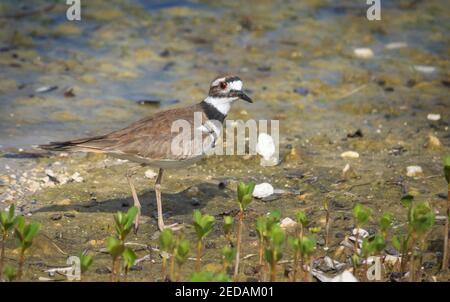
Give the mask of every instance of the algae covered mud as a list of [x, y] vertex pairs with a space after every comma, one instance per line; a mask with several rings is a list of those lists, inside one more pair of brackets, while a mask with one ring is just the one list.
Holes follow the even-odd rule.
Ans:
[[[188, 241], [196, 242], [197, 234], [191, 224], [194, 209], [213, 216], [217, 222], [203, 241], [201, 271], [217, 274], [223, 271], [222, 249], [232, 241], [235, 246], [239, 207], [236, 201], [236, 188], [239, 181], [271, 184], [275, 190], [270, 196], [253, 200], [245, 210], [241, 235], [240, 269], [236, 279], [242, 281], [269, 280], [270, 266], [259, 266], [256, 219], [278, 209], [284, 232], [295, 237], [297, 213], [302, 209], [309, 218], [304, 230], [317, 242], [310, 262], [302, 261], [302, 269], [313, 266], [314, 279], [325, 281], [354, 272], [355, 260], [351, 237], [358, 242], [359, 232], [351, 233], [358, 223], [353, 210], [357, 203], [372, 213], [363, 227], [371, 237], [380, 232], [379, 219], [385, 211], [393, 215], [385, 246], [377, 255], [390, 259], [400, 258], [402, 253], [392, 238], [409, 223], [401, 196], [414, 196], [415, 203], [428, 202], [436, 220], [421, 245], [417, 238], [417, 280], [448, 281], [450, 275], [442, 271], [443, 235], [446, 216], [447, 183], [444, 177], [442, 160], [450, 151], [449, 1], [382, 1], [380, 21], [368, 21], [366, 1], [307, 0], [303, 1], [81, 1], [81, 21], [67, 21], [65, 1], [6, 1], [0, 4], [0, 210], [15, 206], [17, 215], [24, 215], [27, 222], [40, 223], [40, 229], [26, 255], [22, 280], [66, 280], [65, 272], [54, 268], [67, 268], [67, 258], [86, 250], [94, 256], [93, 264], [83, 275], [83, 280], [106, 281], [111, 279], [111, 258], [106, 247], [115, 230], [114, 212], [127, 210], [133, 203], [125, 175], [132, 163], [90, 154], [47, 154], [32, 146], [49, 142], [106, 133], [164, 109], [197, 103], [206, 96], [211, 79], [220, 74], [237, 74], [244, 80], [246, 91], [255, 100], [254, 104], [236, 103], [227, 118], [237, 120], [279, 120], [281, 162], [275, 166], [260, 166], [260, 156], [212, 156], [189, 168], [167, 172], [162, 184], [165, 222], [186, 224], [181, 233]], [[125, 241], [138, 258], [125, 277], [129, 281], [162, 281], [161, 266], [169, 253], [161, 253], [153, 187], [155, 172], [142, 167], [135, 176], [135, 183], [143, 208], [143, 221], [137, 234], [129, 233]], [[293, 280], [295, 250], [286, 241], [282, 258], [277, 262], [276, 280]], [[17, 270], [21, 253], [11, 233], [6, 243], [5, 262]], [[409, 280], [409, 266], [403, 270], [384, 264], [383, 282]], [[195, 246], [176, 277], [182, 280], [190, 280], [196, 264]], [[234, 217], [235, 223], [229, 236], [223, 235], [224, 216]], [[360, 280], [367, 280], [360, 258], [354, 275]]]

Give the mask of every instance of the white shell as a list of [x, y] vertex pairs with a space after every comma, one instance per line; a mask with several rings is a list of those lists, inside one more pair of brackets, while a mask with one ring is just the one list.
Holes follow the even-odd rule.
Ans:
[[415, 65], [414, 68], [416, 71], [421, 72], [426, 74], [433, 73], [436, 69], [435, 67], [431, 66], [419, 65]]
[[373, 51], [369, 48], [357, 48], [355, 49], [354, 50], [354, 55], [359, 58], [365, 59], [369, 59], [373, 57], [374, 57], [374, 55]]
[[427, 119], [433, 121], [439, 121], [441, 119], [441, 115], [439, 114], [435, 114], [431, 113], [427, 115]]
[[256, 185], [253, 192], [253, 196], [260, 199], [271, 195], [274, 193], [274, 189], [272, 185], [268, 183], [263, 183]]
[[407, 169], [407, 176], [410, 177], [416, 177], [421, 176], [423, 175], [423, 171], [421, 167], [419, 166], [408, 166]]
[[358, 237], [361, 238], [365, 238], [369, 236], [368, 230], [367, 232], [365, 229], [360, 228], [358, 229], [359, 228], [354, 228], [352, 232], [353, 235], [356, 235], [358, 232]]
[[295, 228], [297, 224], [294, 220], [288, 217], [287, 217], [282, 220], [281, 219], [280, 227], [285, 230]]
[[260, 134], [259, 134], [257, 143], [256, 148], [256, 152], [262, 156], [265, 160], [270, 160], [273, 155], [274, 155], [275, 151], [275, 146], [274, 141], [272, 137], [266, 133], [262, 133]]
[[341, 155], [342, 158], [359, 158], [359, 153], [354, 151], [345, 151], [347, 152], [343, 152]]

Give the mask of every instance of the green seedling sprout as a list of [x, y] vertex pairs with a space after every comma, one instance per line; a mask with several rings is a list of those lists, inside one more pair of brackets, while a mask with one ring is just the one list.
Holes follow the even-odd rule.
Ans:
[[8, 264], [7, 263], [4, 267], [3, 273], [6, 278], [7, 281], [11, 282], [15, 280], [17, 276], [16, 272], [12, 266]]
[[127, 247], [126, 247], [123, 252], [122, 256], [123, 258], [125, 274], [125, 277], [126, 279], [129, 271], [134, 265], [137, 257], [135, 253], [131, 248]]
[[17, 240], [18, 245], [20, 249], [19, 263], [19, 267], [17, 275], [17, 279], [20, 280], [23, 274], [23, 268], [25, 260], [25, 254], [26, 250], [30, 248], [33, 242], [33, 240], [37, 234], [39, 230], [40, 226], [38, 223], [32, 223], [26, 224], [24, 216], [20, 216], [15, 219], [16, 220], [15, 225], [15, 236]]
[[[178, 275], [180, 275], [182, 266], [187, 260], [189, 255], [190, 249], [190, 243], [189, 241], [185, 239], [181, 239], [178, 243], [175, 250], [175, 257], [178, 268]], [[179, 280], [179, 277], [175, 279]]]
[[268, 235], [268, 240], [267, 245], [265, 251], [265, 260], [269, 263], [270, 267], [270, 282], [276, 282], [277, 263], [282, 259], [283, 253], [283, 247], [285, 240], [285, 234], [283, 229], [278, 224], [273, 226]]
[[240, 182], [237, 188], [237, 199], [239, 206], [239, 216], [237, 233], [236, 258], [235, 262], [234, 279], [236, 280], [238, 276], [239, 270], [240, 255], [241, 241], [242, 228], [244, 217], [244, 212], [253, 199], [252, 195], [255, 187], [255, 183], [253, 182], [246, 183]]
[[118, 275], [120, 270], [120, 257], [122, 254], [125, 248], [121, 241], [115, 237], [112, 236], [107, 238], [107, 250], [110, 255], [111, 255], [112, 259], [111, 280], [111, 281], [115, 281], [119, 279]]
[[80, 263], [81, 278], [85, 272], [89, 269], [93, 262], [93, 256], [87, 253], [81, 252], [80, 253], [79, 255]]
[[1, 211], [0, 214], [0, 230], [2, 237], [1, 245], [0, 264], [0, 282], [2, 279], [3, 269], [4, 265], [5, 253], [5, 244], [10, 232], [14, 227], [16, 221], [15, 218], [15, 206], [11, 204], [8, 211]]
[[122, 257], [124, 260], [125, 275], [127, 275], [132, 261], [134, 265], [133, 254], [135, 259], [136, 258], [133, 251], [129, 248], [125, 246], [125, 241], [126, 237], [132, 229], [135, 218], [138, 212], [139, 211], [137, 207], [132, 207], [128, 209], [127, 213], [119, 212], [113, 215], [115, 224], [114, 227], [116, 232], [115, 236], [109, 237], [107, 240], [107, 249], [111, 256], [113, 261], [112, 266], [112, 272], [111, 277], [112, 281], [119, 281], [120, 271], [120, 258]]
[[223, 263], [223, 271], [226, 275], [228, 273], [228, 269], [232, 264], [236, 254], [236, 250], [233, 248], [227, 245], [222, 249]]
[[[406, 265], [409, 257], [408, 252], [409, 247], [411, 239], [411, 233], [408, 228], [406, 234], [398, 233], [392, 238], [392, 243], [394, 247], [399, 251], [401, 255], [400, 264], [400, 271], [403, 275], [406, 269]], [[414, 198], [411, 194], [407, 194], [401, 197], [401, 203], [408, 213], [408, 218], [412, 208]]]
[[262, 216], [264, 217], [258, 217], [256, 221], [256, 229], [258, 237], [259, 245], [259, 266], [261, 267], [263, 264], [264, 246], [264, 242], [266, 234], [267, 229], [266, 228], [267, 221], [266, 217]]
[[234, 219], [230, 216], [225, 216], [224, 219], [223, 230], [224, 228], [224, 234], [228, 241], [229, 242], [231, 243], [231, 235], [233, 228]]
[[449, 239], [448, 235], [449, 231], [450, 207], [450, 155], [447, 155], [444, 159], [444, 167], [443, 169], [445, 178], [447, 182], [448, 190], [446, 206], [446, 217], [444, 229], [444, 244], [443, 251], [442, 270], [444, 271], [448, 271], [449, 261]]
[[303, 237], [305, 228], [308, 223], [308, 220], [305, 212], [303, 211], [299, 211], [296, 215], [297, 225], [298, 225], [300, 229], [299, 230], [298, 237], [301, 238]]
[[383, 213], [379, 221], [380, 231], [386, 241], [387, 239], [387, 233], [390, 228], [391, 228], [392, 222], [392, 214], [388, 213]]
[[411, 249], [410, 272], [410, 281], [415, 281], [416, 270], [415, 269], [415, 245], [417, 241], [419, 242], [422, 247], [425, 245], [425, 236], [427, 232], [431, 229], [435, 222], [435, 216], [431, 208], [428, 203], [422, 202], [412, 206], [408, 217], [408, 221], [410, 229], [411, 237]]
[[161, 279], [163, 282], [166, 278], [167, 274], [166, 275], [167, 260], [169, 256], [173, 251], [176, 245], [175, 239], [173, 233], [174, 232], [170, 229], [164, 229], [160, 234], [159, 239], [159, 243], [162, 259], [162, 264]]
[[354, 270], [355, 275], [357, 271], [357, 267], [359, 263], [359, 256], [360, 256], [358, 252], [359, 248], [359, 229], [363, 227], [369, 221], [370, 215], [370, 210], [359, 203], [356, 203], [356, 204], [353, 209], [353, 214], [354, 222], [356, 229], [355, 239], [354, 250], [354, 254], [352, 258], [352, 259], [353, 266]]
[[203, 250], [203, 240], [212, 230], [215, 222], [215, 218], [213, 216], [205, 214], [203, 216], [199, 210], [195, 210], [193, 216], [193, 223], [197, 236], [197, 252], [196, 267], [196, 271], [199, 272], [201, 268], [201, 258]]

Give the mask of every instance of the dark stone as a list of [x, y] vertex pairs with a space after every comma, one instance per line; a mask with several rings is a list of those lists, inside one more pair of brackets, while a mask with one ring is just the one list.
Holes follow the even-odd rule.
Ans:
[[95, 273], [100, 274], [110, 274], [111, 272], [111, 270], [107, 267], [100, 267], [102, 268], [97, 268], [95, 271]]
[[395, 248], [391, 247], [387, 247], [386, 249], [385, 247], [385, 252], [390, 255], [394, 256], [398, 256], [399, 254], [399, 253]]
[[57, 221], [58, 220], [62, 219], [62, 215], [58, 213], [54, 214], [53, 214], [50, 216], [51, 220]]
[[309, 94], [309, 90], [308, 89], [303, 87], [298, 87], [300, 88], [296, 88], [295, 87], [294, 92], [303, 96], [307, 96]]
[[161, 58], [162, 57], [166, 57], [170, 56], [170, 51], [168, 49], [166, 49], [164, 50], [160, 53]]
[[423, 263], [424, 270], [425, 269], [431, 269], [436, 265], [435, 263], [430, 261], [427, 261]]
[[345, 207], [346, 206], [342, 203], [338, 201], [334, 200], [331, 203], [332, 207], [336, 209], [344, 209]]
[[392, 87], [387, 87], [383, 90], [386, 92], [394, 92], [394, 88]]
[[381, 79], [377, 81], [377, 84], [380, 86], [385, 86], [386, 82], [385, 80]]
[[340, 239], [345, 237], [345, 234], [343, 232], [337, 231], [339, 232], [336, 232], [334, 236], [336, 236], [334, 237]]
[[320, 246], [324, 246], [325, 244], [325, 240], [323, 238], [319, 238], [318, 240], [317, 238], [317, 244]]
[[130, 206], [129, 202], [124, 202], [120, 205], [123, 207], [129, 207]]
[[450, 81], [448, 80], [442, 80], [441, 82], [443, 86], [447, 87], [448, 89], [450, 86]]
[[391, 272], [389, 276], [389, 280], [392, 282], [400, 282], [403, 276], [404, 275], [400, 272]]
[[73, 213], [64, 213], [64, 216], [68, 218], [73, 218], [77, 216]]
[[143, 267], [138, 265], [135, 265], [131, 267], [130, 270], [131, 271], [142, 271], [143, 269]]
[[218, 188], [221, 189], [225, 189], [227, 184], [227, 182], [225, 181], [221, 181], [220, 183], [219, 181]]
[[416, 81], [414, 79], [410, 79], [406, 82], [406, 86], [410, 88], [414, 87], [416, 85]]
[[244, 270], [244, 274], [248, 276], [252, 276], [256, 275], [259, 271], [256, 267], [251, 266], [247, 266]]
[[261, 66], [257, 68], [259, 70], [257, 71], [265, 72], [269, 72], [271, 71], [271, 67], [269, 66]]
[[437, 194], [436, 195], [436, 196], [442, 199], [447, 200], [447, 194], [445, 193], [439, 193]]
[[281, 197], [280, 194], [272, 194], [272, 195], [262, 198], [261, 201], [265, 202], [269, 202], [279, 199]]
[[355, 131], [355, 132], [347, 134], [347, 138], [358, 138], [363, 137], [363, 134], [361, 130], [359, 129]]
[[257, 235], [255, 230], [250, 230], [249, 232], [249, 236], [252, 237], [256, 237]]
[[192, 198], [191, 203], [192, 206], [199, 206], [200, 205], [200, 201], [196, 198]]
[[208, 249], [212, 249], [216, 248], [216, 243], [212, 241], [207, 241], [205, 244], [205, 248]]
[[367, 231], [368, 231], [369, 235], [374, 235], [376, 233], [376, 229], [372, 227], [369, 227]]

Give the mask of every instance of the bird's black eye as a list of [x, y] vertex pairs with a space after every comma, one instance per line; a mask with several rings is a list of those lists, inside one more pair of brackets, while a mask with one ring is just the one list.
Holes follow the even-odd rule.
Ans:
[[222, 89], [226, 89], [227, 87], [227, 83], [225, 82], [221, 82], [220, 85], [221, 90]]

